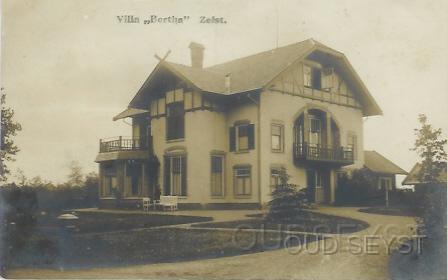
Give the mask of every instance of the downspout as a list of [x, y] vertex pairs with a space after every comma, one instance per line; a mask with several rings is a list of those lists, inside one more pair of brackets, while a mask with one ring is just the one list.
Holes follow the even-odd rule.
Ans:
[[[259, 207], [262, 207], [261, 185], [261, 132], [260, 134], [261, 128], [260, 130], [261, 125], [260, 116], [261, 116], [260, 111], [260, 103], [253, 99], [248, 92], [247, 96], [257, 107], [258, 108], [257, 113], [257, 123], [258, 123], [256, 127], [258, 137], [257, 141], [258, 165], [258, 193]], [[259, 96], [259, 100], [260, 102], [260, 94]]]

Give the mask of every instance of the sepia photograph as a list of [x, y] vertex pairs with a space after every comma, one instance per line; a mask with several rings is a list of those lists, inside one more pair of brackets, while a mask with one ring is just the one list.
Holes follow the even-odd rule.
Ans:
[[1, 0], [1, 36], [0, 75], [1, 95], [0, 166], [0, 275], [6, 279], [314, 279], [384, 279], [447, 279], [447, 93], [443, 83], [447, 57], [447, 2], [439, 0], [388, 1], [384, 0], [246, 0]]

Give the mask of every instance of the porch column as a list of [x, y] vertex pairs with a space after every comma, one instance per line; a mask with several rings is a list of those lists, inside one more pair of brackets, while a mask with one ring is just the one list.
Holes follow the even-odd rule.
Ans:
[[330, 204], [336, 203], [335, 202], [336, 184], [336, 174], [335, 170], [331, 169], [330, 172], [329, 176], [330, 192]]
[[147, 197], [148, 195], [148, 191], [146, 181], [145, 167], [146, 163], [144, 161], [141, 165], [142, 171], [142, 177], [141, 182], [142, 180], [141, 187], [141, 194], [143, 197]]
[[117, 172], [117, 186], [123, 197], [126, 195], [125, 178], [126, 174], [125, 173], [125, 161], [120, 161], [118, 165]]
[[309, 121], [308, 110], [309, 109], [305, 108], [303, 114], [303, 134], [304, 142], [307, 144], [309, 141]]
[[331, 119], [331, 115], [328, 111], [326, 114], [326, 144], [328, 148], [331, 148], [332, 146], [332, 134]]
[[98, 165], [98, 189], [99, 187], [98, 191], [99, 197], [101, 197], [105, 195], [104, 189], [105, 189], [103, 185], [104, 184], [103, 179], [103, 165], [104, 164], [100, 163]]

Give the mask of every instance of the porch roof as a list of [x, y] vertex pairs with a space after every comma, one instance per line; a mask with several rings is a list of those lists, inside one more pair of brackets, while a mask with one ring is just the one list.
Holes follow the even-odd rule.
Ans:
[[389, 160], [379, 153], [375, 151], [364, 151], [365, 164], [364, 162], [365, 167], [372, 171], [376, 173], [389, 174], [397, 174], [406, 175], [409, 173], [404, 170]]
[[149, 151], [144, 150], [142, 151], [117, 151], [105, 153], [99, 153], [94, 161], [98, 163], [106, 161], [123, 160], [136, 159], [144, 160], [148, 160], [150, 161], [155, 160], [155, 156], [151, 155]]

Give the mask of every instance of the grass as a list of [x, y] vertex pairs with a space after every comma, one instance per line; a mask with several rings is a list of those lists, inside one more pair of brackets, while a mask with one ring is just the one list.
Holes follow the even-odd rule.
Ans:
[[245, 228], [258, 229], [281, 230], [316, 233], [349, 233], [363, 230], [369, 226], [366, 222], [348, 218], [305, 211], [302, 216], [298, 216], [286, 221], [273, 221], [268, 219], [261, 215], [250, 215], [251, 219], [226, 222], [208, 223], [203, 223], [195, 225], [191, 225], [194, 227], [209, 228]]
[[422, 244], [418, 244], [417, 240], [413, 239], [407, 242], [400, 248], [393, 251], [389, 259], [389, 265], [388, 265], [390, 277], [393, 279], [446, 279], [447, 271], [447, 245], [445, 240], [442, 242], [436, 242], [433, 244], [427, 240], [422, 241]]
[[[139, 228], [149, 228], [161, 226], [211, 221], [213, 219], [209, 217], [188, 216], [178, 215], [148, 214], [123, 214], [99, 212], [77, 212], [76, 215], [80, 218], [77, 220], [69, 222], [76, 226], [78, 232], [83, 233], [89, 233], [127, 230]], [[57, 214], [50, 214], [43, 216], [38, 216], [36, 230], [51, 230], [57, 228], [61, 222], [57, 220]]]
[[[299, 233], [288, 233], [276, 231], [260, 232], [231, 230], [243, 224], [255, 229], [264, 228], [278, 230], [287, 230], [286, 226], [293, 224], [296, 231], [340, 233], [351, 232], [368, 227], [366, 223], [356, 220], [329, 215], [309, 212], [304, 216], [294, 218], [287, 223], [277, 223], [267, 220], [262, 216], [252, 216], [246, 220], [230, 222], [210, 223], [210, 218], [185, 216], [152, 214], [122, 214], [95, 212], [78, 212], [79, 218], [76, 225], [80, 232], [67, 231], [63, 226], [57, 224], [56, 216], [48, 215], [39, 220], [36, 227], [21, 245], [10, 250], [7, 259], [7, 267], [56, 268], [72, 269], [100, 267], [121, 266], [167, 262], [175, 262], [246, 254], [295, 246], [316, 240], [316, 236]], [[155, 226], [188, 223], [193, 222], [205, 222], [199, 227], [208, 227], [187, 229], [175, 228], [154, 228]], [[226, 228], [230, 230], [215, 230], [211, 228]], [[338, 229], [339, 225], [346, 225], [343, 230]], [[285, 240], [291, 241], [286, 245]]]
[[380, 206], [382, 207], [375, 206], [377, 207], [372, 207], [360, 209], [359, 208], [359, 212], [384, 215], [403, 216], [416, 216], [415, 212], [410, 209], [407, 207], [388, 207]]
[[[166, 228], [160, 229], [124, 232], [90, 234], [86, 235], [78, 234], [61, 234], [53, 236], [33, 236], [28, 242], [25, 250], [15, 251], [10, 263], [10, 267], [39, 267], [73, 269], [99, 267], [120, 266], [166, 262], [176, 262], [189, 260], [230, 256], [252, 253], [275, 249], [283, 248], [286, 234], [267, 233], [261, 236], [262, 233], [205, 230], [199, 229], [188, 229]], [[301, 234], [296, 234], [297, 239], [292, 239], [293, 243], [288, 245], [294, 246], [315, 240], [315, 236], [305, 236]]]

